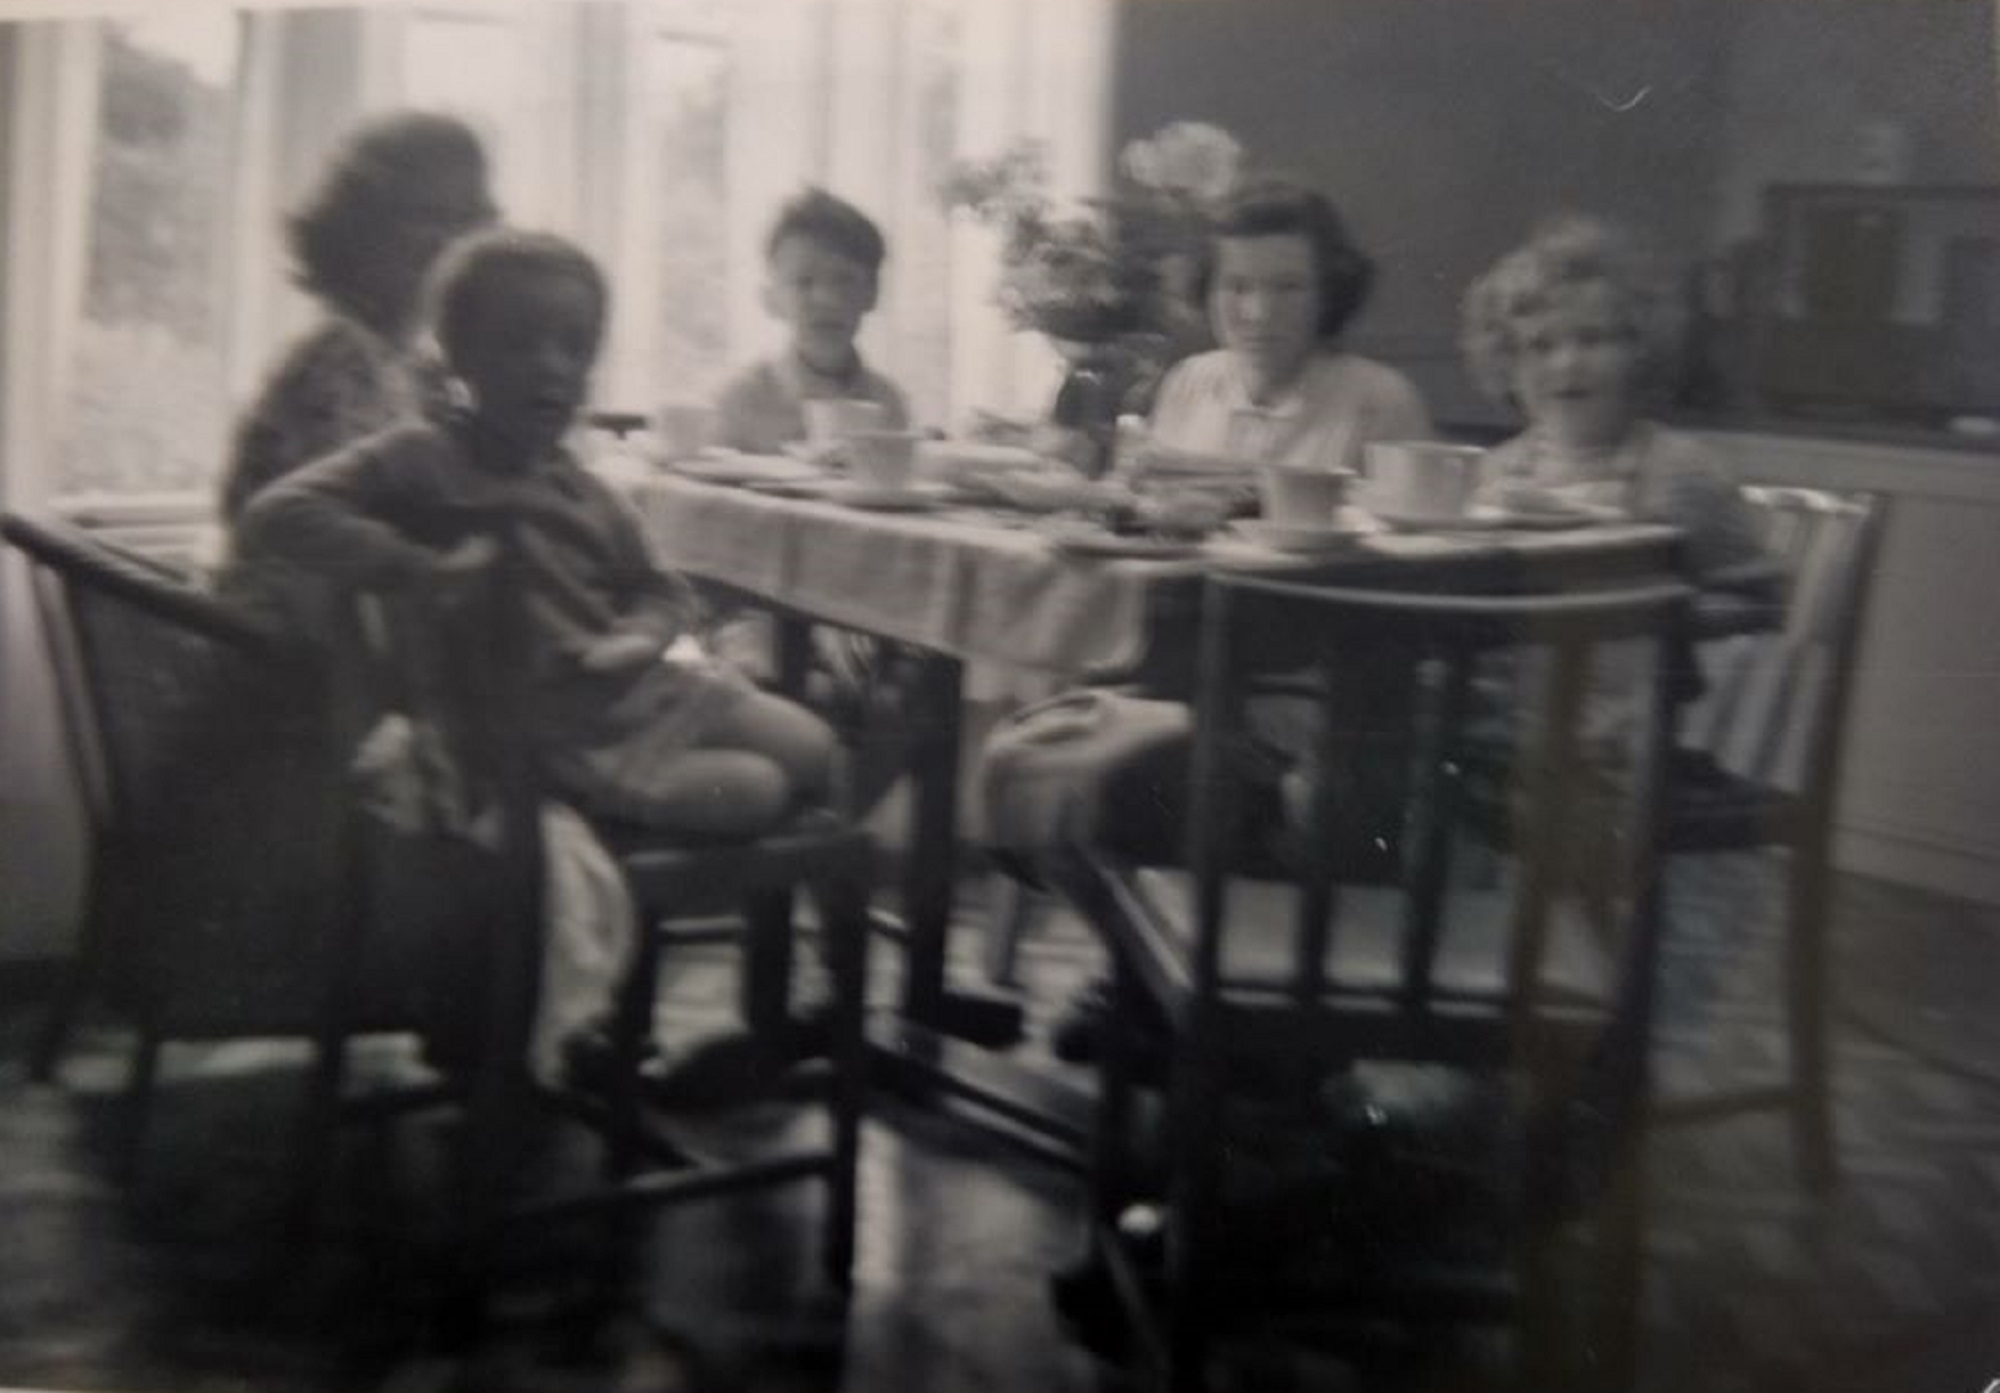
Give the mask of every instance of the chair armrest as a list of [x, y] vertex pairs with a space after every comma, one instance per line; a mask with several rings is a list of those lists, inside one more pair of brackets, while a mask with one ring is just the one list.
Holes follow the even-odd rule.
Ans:
[[1745, 635], [1776, 632], [1783, 627], [1786, 610], [1783, 603], [1767, 595], [1751, 595], [1723, 591], [1699, 593], [1692, 606], [1690, 622], [1693, 639], [1706, 640]]

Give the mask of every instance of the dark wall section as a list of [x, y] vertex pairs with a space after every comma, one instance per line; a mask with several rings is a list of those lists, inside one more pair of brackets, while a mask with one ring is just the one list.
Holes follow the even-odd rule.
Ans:
[[1753, 213], [1757, 189], [1772, 178], [1848, 178], [1861, 124], [1886, 118], [1908, 128], [1914, 177], [1995, 180], [1993, 10], [1988, 0], [1123, 0], [1112, 128], [1120, 143], [1178, 117], [1208, 120], [1230, 129], [1262, 162], [1291, 169], [1332, 195], [1384, 269], [1378, 300], [1353, 331], [1354, 346], [1400, 363], [1420, 380], [1441, 419], [1499, 420], [1469, 388], [1455, 359], [1456, 306], [1465, 283], [1547, 214], [1569, 208], [1628, 219], [1689, 259], [1717, 249]]

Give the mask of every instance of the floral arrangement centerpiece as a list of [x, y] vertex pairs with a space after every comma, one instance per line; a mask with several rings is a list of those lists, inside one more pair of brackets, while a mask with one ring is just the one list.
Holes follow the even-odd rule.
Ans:
[[1104, 467], [1119, 413], [1144, 410], [1167, 365], [1207, 345], [1205, 315], [1190, 297], [1188, 271], [1202, 247], [1215, 210], [1236, 186], [1243, 150], [1227, 132], [1206, 123], [1178, 122], [1126, 145], [1118, 161], [1118, 183], [1111, 192], [1060, 209], [1050, 194], [1046, 150], [1039, 142], [1020, 142], [990, 159], [958, 162], [943, 184], [940, 197], [948, 209], [961, 209], [1002, 234], [1000, 275], [995, 298], [1016, 327], [1045, 335], [1070, 366], [1052, 413], [1053, 424], [1082, 432], [1091, 442], [1090, 473]]
[[1235, 186], [1242, 158], [1241, 147], [1227, 132], [1206, 123], [1178, 122], [1126, 146], [1119, 160], [1120, 185], [1107, 195], [1079, 200], [1076, 209], [1060, 210], [1049, 194], [1046, 149], [1038, 142], [1021, 142], [990, 159], [959, 162], [945, 181], [941, 195], [947, 208], [962, 209], [1003, 233], [1001, 274], [996, 297], [1015, 325], [1073, 343], [1101, 343], [1136, 334], [1171, 334], [1180, 310], [1168, 270], [1173, 258], [1190, 256], [1198, 249], [1213, 211]]

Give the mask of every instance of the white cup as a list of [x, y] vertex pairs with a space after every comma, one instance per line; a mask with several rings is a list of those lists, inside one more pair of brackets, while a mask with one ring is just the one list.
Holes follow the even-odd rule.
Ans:
[[709, 405], [698, 403], [678, 402], [662, 405], [656, 413], [654, 426], [666, 458], [671, 461], [692, 458], [713, 443], [715, 431], [715, 410]]
[[874, 429], [850, 430], [845, 437], [845, 450], [851, 476], [865, 487], [881, 489], [906, 489], [912, 484], [915, 471], [917, 443], [923, 438], [918, 432]]
[[1371, 442], [1363, 447], [1366, 466], [1365, 498], [1368, 508], [1397, 517], [1449, 519], [1463, 516], [1479, 484], [1485, 451], [1477, 447], [1415, 441]]
[[1354, 476], [1350, 470], [1266, 464], [1260, 471], [1263, 516], [1267, 521], [1289, 527], [1332, 527], [1345, 500], [1349, 483]]
[[864, 399], [844, 398], [809, 399], [802, 404], [808, 443], [816, 446], [834, 444], [862, 431], [881, 430], [886, 426], [886, 410], [880, 403]]

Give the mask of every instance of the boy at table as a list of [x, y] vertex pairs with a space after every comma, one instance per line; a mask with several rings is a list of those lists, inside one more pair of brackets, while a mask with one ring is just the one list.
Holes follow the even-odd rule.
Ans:
[[854, 342], [865, 319], [876, 306], [886, 243], [878, 227], [860, 209], [820, 188], [811, 188], [783, 205], [767, 239], [764, 305], [789, 330], [789, 343], [781, 353], [747, 367], [723, 388], [717, 399], [717, 440], [724, 446], [755, 453], [772, 453], [807, 436], [803, 406], [809, 400], [844, 399], [872, 402], [881, 409], [883, 429], [904, 429], [909, 418], [901, 389], [866, 364]]
[[[865, 363], [854, 340], [876, 303], [887, 244], [878, 226], [855, 206], [820, 188], [810, 188], [782, 206], [767, 239], [764, 305], [791, 333], [783, 352], [745, 368], [717, 397], [717, 443], [750, 453], [773, 453], [806, 438], [805, 403], [817, 400], [863, 400], [879, 408], [881, 429], [906, 429], [909, 414], [901, 389]], [[901, 757], [899, 746], [881, 729], [895, 714], [880, 708], [879, 695], [888, 679], [883, 647], [866, 636], [819, 631], [813, 649], [827, 676], [815, 699], [856, 748], [852, 796], [860, 808], [871, 807], [893, 778]], [[766, 625], [738, 617], [719, 627], [714, 640], [721, 654], [754, 673], [771, 669], [774, 641]]]

